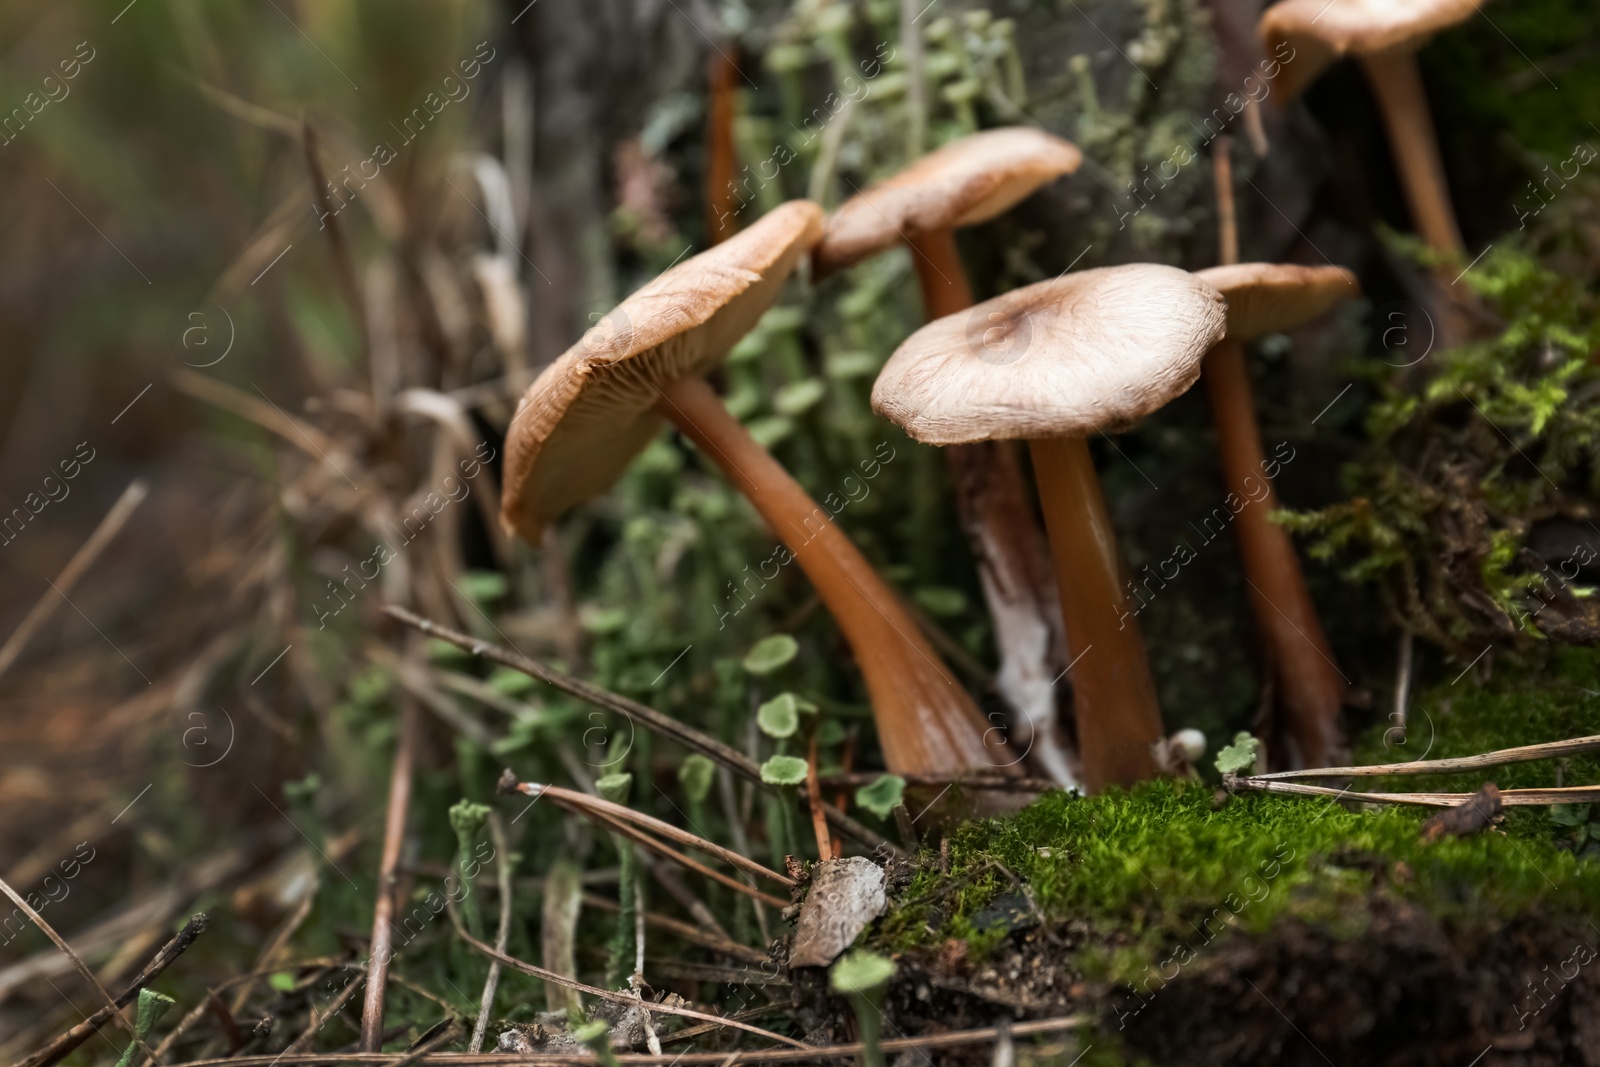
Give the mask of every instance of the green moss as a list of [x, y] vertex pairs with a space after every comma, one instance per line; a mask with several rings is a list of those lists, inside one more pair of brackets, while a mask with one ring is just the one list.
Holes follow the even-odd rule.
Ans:
[[[878, 934], [883, 945], [900, 949], [980, 933], [974, 917], [996, 894], [1012, 887], [996, 862], [1029, 883], [1039, 906], [1052, 920], [1085, 919], [1107, 931], [1122, 930], [1132, 941], [1084, 952], [1078, 962], [1085, 972], [1116, 980], [1138, 971], [1158, 947], [1175, 937], [1212, 939], [1226, 928], [1261, 932], [1286, 915], [1317, 921], [1354, 937], [1364, 929], [1366, 896], [1378, 885], [1442, 918], [1492, 921], [1532, 910], [1548, 915], [1579, 913], [1600, 897], [1600, 865], [1559, 847], [1571, 830], [1552, 821], [1546, 808], [1514, 809], [1501, 833], [1423, 844], [1417, 839], [1426, 810], [1394, 807], [1356, 812], [1322, 799], [1242, 794], [1215, 808], [1213, 786], [1169, 780], [1086, 799], [1051, 793], [1015, 816], [966, 825], [953, 838], [951, 875], [920, 872]], [[1555, 659], [1556, 672], [1502, 672], [1491, 686], [1443, 683], [1417, 700], [1406, 750], [1383, 750], [1381, 725], [1357, 745], [1366, 763], [1418, 758], [1429, 737], [1423, 722], [1433, 717], [1432, 759], [1600, 731], [1600, 652], [1564, 648]], [[1374, 788], [1471, 790], [1491, 778], [1504, 788], [1555, 784], [1556, 766], [1547, 761], [1505, 767], [1481, 774], [1374, 781]], [[1562, 772], [1567, 783], [1600, 781], [1600, 759], [1587, 755], [1569, 759]]]

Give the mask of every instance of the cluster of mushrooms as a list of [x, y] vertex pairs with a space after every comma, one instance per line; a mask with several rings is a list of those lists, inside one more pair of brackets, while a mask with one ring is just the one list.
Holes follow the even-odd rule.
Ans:
[[[606, 490], [667, 420], [737, 487], [798, 562], [852, 650], [869, 694], [885, 764], [898, 775], [951, 779], [972, 773], [1021, 774], [1024, 754], [1039, 773], [1091, 792], [1156, 776], [1171, 763], [1153, 679], [1086, 438], [1128, 428], [1206, 378], [1225, 488], [1247, 503], [1234, 520], [1252, 607], [1285, 720], [1279, 761], [1290, 766], [1327, 766], [1342, 755], [1340, 711], [1345, 689], [1288, 535], [1268, 516], [1276, 508], [1255, 417], [1243, 344], [1305, 324], [1360, 291], [1344, 268], [1232, 262], [1194, 273], [1163, 265], [1135, 264], [1072, 272], [974, 305], [952, 231], [993, 219], [1044, 185], [1076, 171], [1082, 156], [1073, 144], [1037, 129], [1016, 127], [979, 132], [944, 145], [827, 214], [810, 200], [788, 201], [714, 247], [667, 270], [635, 292], [538, 377], [524, 395], [508, 432], [501, 519], [533, 544], [563, 511]], [[991, 727], [902, 601], [831, 518], [727, 409], [705, 378], [756, 323], [804, 257], [815, 280], [901, 245], [909, 246], [928, 321], [893, 352], [871, 390], [873, 409], [920, 442], [943, 447], [954, 479], [1008, 491], [957, 495], [963, 522], [981, 544], [980, 577], [991, 605], [1006, 583], [1042, 579], [1025, 557], [1031, 540], [1048, 545], [1060, 620], [1071, 681], [1075, 745], [1033, 744], [1060, 731], [1049, 686], [1019, 702], [1012, 738]], [[1265, 41], [1290, 40], [1297, 50], [1290, 94], [1344, 51], [1364, 53], [1383, 100], [1415, 212], [1430, 242], [1460, 249], [1411, 55], [1423, 36], [1476, 10], [1478, 0], [1428, 4], [1354, 0], [1328, 11], [1322, 0], [1284, 0], [1262, 18]], [[1011, 441], [1029, 446], [1043, 531], [1030, 508], [990, 507], [985, 502], [1030, 499]], [[1398, 119], [1395, 101], [1406, 83], [1414, 87]], [[1003, 659], [1008, 634], [996, 625]]]

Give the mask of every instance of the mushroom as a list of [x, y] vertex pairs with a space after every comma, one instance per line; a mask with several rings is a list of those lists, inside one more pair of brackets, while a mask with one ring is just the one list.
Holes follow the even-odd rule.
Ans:
[[1358, 56], [1376, 95], [1412, 217], [1427, 244], [1443, 252], [1460, 252], [1463, 246], [1441, 164], [1434, 127], [1414, 53], [1437, 32], [1466, 20], [1481, 7], [1484, 0], [1283, 0], [1264, 11], [1258, 26], [1265, 48], [1276, 55], [1284, 43], [1292, 50], [1276, 83], [1288, 99], [1298, 94], [1335, 60], [1348, 53]]
[[[964, 136], [923, 157], [893, 177], [858, 194], [827, 219], [813, 261], [819, 275], [848, 266], [905, 242], [909, 247], [929, 320], [963, 311], [972, 305], [972, 293], [953, 238], [953, 228], [987, 222], [1052, 180], [1077, 170], [1082, 155], [1072, 143], [1037, 129], [1013, 126]], [[1058, 613], [1049, 585], [1038, 580], [1048, 572], [1048, 555], [1017, 458], [1008, 442], [953, 446], [945, 451], [957, 508], [973, 549], [1001, 657], [995, 687], [1019, 715], [1017, 738], [1034, 761], [1060, 785], [1077, 785], [1070, 748], [1058, 735], [1056, 680], [1065, 661], [1060, 648]]]
[[1243, 344], [1266, 334], [1286, 330], [1315, 319], [1340, 302], [1360, 294], [1355, 277], [1344, 268], [1248, 263], [1209, 268], [1196, 273], [1228, 298], [1227, 333], [1204, 358], [1203, 374], [1213, 415], [1226, 489], [1243, 503], [1234, 522], [1253, 608], [1296, 749], [1291, 766], [1332, 766], [1340, 760], [1344, 745], [1338, 720], [1347, 682], [1335, 663], [1288, 532], [1269, 518], [1277, 504], [1255, 417]]
[[1145, 650], [1117, 560], [1115, 536], [1087, 446], [1087, 434], [1129, 427], [1189, 388], [1199, 375], [1202, 357], [1225, 334], [1225, 301], [1215, 289], [1195, 276], [1168, 266], [1131, 265], [1091, 270], [1028, 286], [978, 305], [970, 315], [949, 316], [922, 327], [897, 349], [874, 384], [873, 407], [920, 442], [947, 445], [994, 439], [1025, 439], [1029, 444], [1058, 583], [1068, 645], [1077, 656], [1072, 666], [1079, 750], [1088, 789], [1131, 784], [1158, 772], [1152, 746], [1163, 739], [1162, 722]]
[[969, 695], [955, 682], [892, 589], [881, 579], [835, 522], [732, 416], [701, 375], [715, 367], [771, 303], [797, 261], [817, 241], [822, 211], [810, 201], [791, 201], [706, 252], [673, 267], [631, 295], [581, 341], [544, 370], [523, 397], [507, 435], [502, 522], [535, 544], [545, 525], [568, 508], [605, 490], [657, 432], [663, 419], [671, 422], [729, 477], [793, 554], [834, 616], [857, 659], [869, 692], [886, 761], [897, 774], [948, 774], [1008, 761], [1002, 744], [985, 744], [987, 726]]
[[926, 155], [892, 177], [854, 196], [829, 216], [812, 258], [818, 277], [840, 270], [903, 242], [909, 246], [923, 296], [926, 315], [931, 321], [972, 306], [972, 294], [952, 236], [955, 229], [992, 220], [1048, 182], [1078, 169], [1082, 156], [1072, 143], [1030, 127], [1006, 127], [963, 136]]

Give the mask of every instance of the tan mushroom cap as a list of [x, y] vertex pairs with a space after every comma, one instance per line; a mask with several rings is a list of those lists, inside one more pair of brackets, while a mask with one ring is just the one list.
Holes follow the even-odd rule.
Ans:
[[839, 270], [922, 233], [977, 224], [996, 217], [1048, 182], [1076, 170], [1083, 159], [1077, 147], [1063, 139], [1032, 127], [1007, 127], [975, 133], [950, 142], [921, 158], [901, 172], [851, 198], [827, 218], [821, 242], [812, 255], [819, 275]]
[[1225, 334], [1226, 304], [1220, 293], [1195, 275], [1167, 266], [1142, 264], [1088, 270], [1022, 288], [920, 328], [895, 351], [878, 377], [871, 396], [874, 409], [923, 443], [946, 445], [993, 439], [1022, 439], [1076, 436], [1129, 427], [1185, 391], [1197, 380], [1205, 352]]
[[1469, 19], [1486, 0], [1283, 0], [1265, 10], [1257, 27], [1267, 53], [1277, 55], [1278, 46], [1286, 42], [1293, 50], [1291, 59], [1284, 63], [1274, 86], [1288, 97], [1297, 95], [1335, 61], [1349, 52], [1361, 56], [1394, 48], [1419, 46], [1439, 31]]
[[1344, 268], [1262, 263], [1244, 263], [1210, 268], [1196, 272], [1198, 276], [1222, 293], [1227, 300], [1227, 336], [1240, 341], [1248, 341], [1267, 334], [1288, 330], [1319, 317], [1340, 302], [1360, 295], [1360, 287], [1354, 275]]
[[798, 260], [820, 236], [821, 208], [810, 201], [798, 200], [781, 205], [738, 234], [664, 272], [628, 297], [577, 343], [543, 371], [522, 397], [507, 433], [502, 523], [536, 544], [545, 524], [572, 506], [605, 491], [660, 429], [658, 386], [686, 375], [704, 373], [718, 364], [770, 306]]

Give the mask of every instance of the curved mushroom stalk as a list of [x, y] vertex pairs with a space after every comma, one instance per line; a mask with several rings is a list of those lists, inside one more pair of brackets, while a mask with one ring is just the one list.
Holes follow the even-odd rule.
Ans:
[[1336, 665], [1288, 532], [1269, 518], [1277, 503], [1257, 426], [1243, 343], [1266, 334], [1282, 332], [1318, 318], [1340, 302], [1360, 295], [1355, 277], [1343, 268], [1257, 263], [1218, 266], [1197, 273], [1228, 298], [1227, 335], [1206, 354], [1203, 369], [1226, 489], [1243, 503], [1234, 523], [1252, 606], [1291, 741], [1288, 763], [1295, 766], [1327, 766], [1339, 764], [1345, 752], [1339, 714], [1348, 683]]
[[1462, 244], [1439, 157], [1436, 135], [1415, 59], [1416, 51], [1437, 33], [1470, 18], [1486, 0], [1282, 0], [1263, 11], [1258, 27], [1265, 49], [1278, 56], [1288, 47], [1279, 86], [1284, 103], [1293, 98], [1342, 55], [1359, 57], [1375, 92], [1414, 224], [1430, 246], [1444, 252], [1461, 252]]
[[947, 670], [893, 590], [879, 576], [834, 521], [730, 413], [707, 383], [695, 375], [662, 385], [660, 411], [726, 474], [794, 555], [854, 651], [871, 699], [880, 741], [889, 769], [902, 774], [952, 775], [974, 768], [1016, 769], [999, 729], [990, 729], [971, 698]]
[[1396, 163], [1407, 204], [1419, 232], [1430, 247], [1443, 252], [1461, 253], [1464, 247], [1455, 216], [1439, 151], [1436, 133], [1413, 48], [1403, 47], [1362, 56], [1362, 66], [1377, 98], [1385, 129]]
[[772, 303], [798, 259], [814, 245], [820, 233], [821, 208], [805, 200], [779, 206], [724, 242], [671, 268], [628, 297], [592, 333], [551, 364], [527, 390], [507, 434], [502, 522], [535, 543], [549, 522], [572, 506], [605, 490], [657, 433], [664, 413], [734, 480], [795, 554], [834, 614], [863, 669], [891, 769], [912, 774], [953, 775], [969, 769], [1009, 767], [1013, 762], [965, 692], [950, 677], [890, 588], [876, 575], [843, 533], [727, 411], [700, 376], [720, 363]]
[[1258, 432], [1243, 349], [1239, 341], [1226, 337], [1207, 354], [1202, 370], [1213, 417], [1225, 487], [1245, 504], [1234, 523], [1251, 601], [1292, 740], [1291, 767], [1335, 766], [1345, 750], [1339, 715], [1348, 683], [1337, 668], [1289, 534], [1269, 517], [1278, 505], [1271, 481], [1265, 476], [1266, 461]]
[[1113, 530], [1086, 441], [1080, 437], [1033, 439], [1029, 443], [1056, 571], [1068, 647], [1078, 651], [1071, 667], [1079, 749], [1087, 788], [1094, 793], [1110, 785], [1128, 786], [1159, 773], [1152, 746], [1165, 735], [1143, 639], [1124, 589]]

